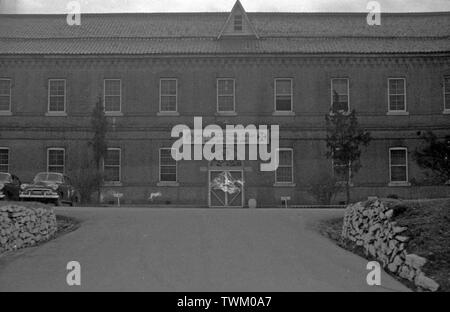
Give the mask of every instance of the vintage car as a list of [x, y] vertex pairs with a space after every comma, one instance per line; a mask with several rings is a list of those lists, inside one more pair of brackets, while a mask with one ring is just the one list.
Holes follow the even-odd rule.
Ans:
[[67, 203], [72, 206], [80, 202], [80, 196], [78, 191], [73, 186], [69, 178], [61, 173], [47, 172], [37, 173], [32, 184], [22, 184], [19, 198], [22, 200], [26, 200], [37, 201], [45, 203], [54, 203], [57, 207], [63, 203]]
[[21, 185], [20, 179], [16, 176], [12, 174], [8, 173], [0, 173], [0, 200], [19, 200], [20, 189]]

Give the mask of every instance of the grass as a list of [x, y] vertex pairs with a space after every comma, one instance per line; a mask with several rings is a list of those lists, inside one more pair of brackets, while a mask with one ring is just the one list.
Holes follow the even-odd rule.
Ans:
[[[399, 225], [409, 227], [405, 234], [410, 237], [407, 248], [408, 253], [413, 253], [425, 257], [428, 261], [422, 269], [425, 274], [436, 281], [440, 286], [439, 291], [450, 292], [450, 199], [439, 199], [435, 200], [417, 200], [399, 201], [393, 204], [395, 213], [393, 219]], [[362, 247], [358, 247], [349, 241], [344, 241], [341, 237], [343, 219], [341, 218], [323, 221], [319, 226], [319, 229], [322, 234], [335, 241], [338, 245], [363, 257], [367, 258], [363, 251]], [[410, 288], [417, 290], [414, 284], [408, 281], [391, 274], [393, 276]]]

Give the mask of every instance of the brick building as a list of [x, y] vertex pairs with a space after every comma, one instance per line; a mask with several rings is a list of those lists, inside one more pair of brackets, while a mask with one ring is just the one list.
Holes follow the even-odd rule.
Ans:
[[[36, 172], [50, 170], [76, 175], [89, 155], [90, 115], [98, 97], [102, 96], [110, 125], [108, 136], [108, 156], [105, 162], [105, 194], [117, 191], [124, 193], [124, 203], [147, 203], [151, 193], [162, 193], [155, 203], [204, 206], [246, 206], [249, 198], [256, 198], [259, 206], [280, 206], [282, 196], [290, 196], [292, 205], [311, 204], [315, 201], [307, 191], [308, 185], [323, 172], [333, 173], [333, 164], [325, 156], [325, 115], [333, 104], [356, 110], [361, 124], [372, 133], [374, 139], [362, 156], [362, 168], [354, 180], [353, 198], [357, 199], [369, 196], [395, 194], [406, 198], [448, 196], [448, 187], [418, 186], [423, 174], [411, 157], [411, 152], [421, 143], [420, 134], [431, 129], [442, 138], [450, 131], [450, 13], [383, 14], [381, 26], [368, 26], [365, 13], [248, 13], [238, 1], [230, 13], [99, 14], [83, 14], [80, 26], [69, 26], [64, 15], [0, 15], [0, 170], [15, 173], [24, 180], [30, 180]], [[193, 125], [194, 116], [202, 116], [204, 124], [280, 125], [280, 168], [275, 172], [260, 172], [258, 161], [225, 162], [189, 161], [176, 162], [169, 156], [173, 140], [170, 135], [173, 126], [179, 124]], [[228, 194], [212, 189], [210, 182], [224, 171], [244, 182], [241, 192]]]

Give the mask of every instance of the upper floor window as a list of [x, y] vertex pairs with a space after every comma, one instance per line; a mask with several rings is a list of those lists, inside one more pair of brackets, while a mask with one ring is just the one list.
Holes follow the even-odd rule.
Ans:
[[444, 111], [449, 112], [450, 112], [450, 76], [445, 76], [444, 79]]
[[389, 151], [390, 173], [390, 179], [391, 183], [408, 183], [408, 161], [407, 148], [399, 147], [397, 148], [390, 148]]
[[389, 112], [406, 112], [406, 78], [388, 78], [388, 94], [389, 108]]
[[7, 148], [0, 148], [0, 172], [8, 173], [9, 171], [9, 149]]
[[238, 14], [234, 16], [234, 31], [241, 32], [243, 29], [243, 16]]
[[11, 110], [11, 80], [9, 79], [0, 79], [0, 112], [10, 112]]
[[292, 112], [293, 96], [293, 80], [289, 78], [283, 78], [279, 79], [275, 79], [275, 112]]
[[47, 171], [50, 172], [55, 172], [63, 174], [65, 170], [65, 149], [63, 148], [49, 148], [47, 151]]
[[121, 89], [121, 79], [104, 79], [104, 108], [106, 113], [121, 113], [121, 102], [122, 98]]
[[62, 79], [50, 79], [48, 83], [48, 113], [64, 113], [66, 110], [66, 80]]
[[220, 114], [220, 112], [235, 112], [235, 79], [217, 79], [217, 110]]
[[278, 150], [279, 164], [279, 165], [276, 171], [276, 178], [275, 182], [278, 183], [286, 183], [290, 184], [294, 182], [293, 173], [293, 149], [289, 148], [281, 148]]
[[177, 79], [160, 79], [160, 112], [164, 113], [165, 112], [177, 112]]
[[177, 182], [177, 164], [176, 160], [172, 157], [172, 149], [170, 148], [161, 148], [160, 151], [160, 182]]
[[105, 182], [113, 183], [117, 183], [121, 181], [121, 149], [119, 148], [108, 148], [107, 151], [106, 156], [104, 160], [104, 178]]
[[336, 78], [331, 80], [331, 105], [332, 111], [348, 112], [350, 110], [349, 95], [349, 79], [345, 78]]

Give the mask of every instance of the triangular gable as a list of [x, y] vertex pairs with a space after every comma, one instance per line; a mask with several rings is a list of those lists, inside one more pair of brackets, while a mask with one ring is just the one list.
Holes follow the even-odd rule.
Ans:
[[240, 1], [237, 0], [231, 12], [218, 37], [219, 40], [223, 37], [250, 37], [259, 38], [259, 37], [253, 25], [250, 21]]

